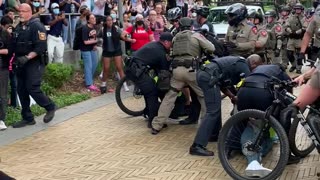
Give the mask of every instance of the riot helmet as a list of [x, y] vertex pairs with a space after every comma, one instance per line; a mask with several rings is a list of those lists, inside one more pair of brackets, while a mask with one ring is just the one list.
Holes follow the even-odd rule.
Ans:
[[[250, 12], [250, 15], [248, 12], [248, 19], [251, 19], [251, 22], [253, 22], [253, 24], [259, 24], [263, 22], [263, 18], [261, 14], [255, 11], [251, 11], [253, 12]], [[259, 21], [259, 23], [256, 23], [255, 20], [256, 19], [260, 20]]]
[[320, 0], [313, 0], [313, 8], [316, 9], [320, 3]]
[[271, 23], [277, 18], [277, 14], [276, 11], [272, 10], [268, 11], [267, 11], [264, 16], [266, 19], [267, 23]]
[[228, 16], [228, 21], [229, 25], [233, 26], [237, 25], [246, 18], [248, 14], [247, 15], [247, 10], [246, 6], [241, 3], [236, 3], [231, 5], [226, 9], [225, 14], [229, 15]]
[[169, 21], [179, 20], [182, 16], [182, 12], [180, 8], [178, 7], [174, 7], [176, 8], [169, 9], [167, 13], [167, 16], [169, 17], [167, 17]]
[[311, 18], [315, 12], [315, 8], [308, 8], [305, 13], [305, 15], [307, 18]]
[[202, 7], [198, 7], [196, 10], [197, 15], [199, 15], [205, 18], [207, 18], [207, 17], [209, 14], [209, 8], [206, 6], [200, 6]]
[[300, 13], [304, 10], [304, 6], [300, 3], [296, 3], [293, 7], [294, 11], [296, 12], [294, 13], [300, 14], [302, 14]]
[[191, 29], [189, 28], [191, 27], [193, 23], [192, 19], [187, 17], [184, 17], [180, 19], [179, 22], [179, 26], [181, 30]]

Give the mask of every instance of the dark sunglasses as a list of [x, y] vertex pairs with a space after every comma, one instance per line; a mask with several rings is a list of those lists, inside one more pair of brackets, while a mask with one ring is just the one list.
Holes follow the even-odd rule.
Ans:
[[170, 22], [171, 24], [177, 22], [179, 22], [179, 20], [175, 19], [177, 20], [170, 20]]

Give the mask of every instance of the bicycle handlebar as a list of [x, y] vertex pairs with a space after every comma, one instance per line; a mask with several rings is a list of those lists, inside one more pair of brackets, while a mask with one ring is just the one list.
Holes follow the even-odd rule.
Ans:
[[293, 88], [297, 86], [298, 84], [295, 82], [291, 81], [287, 81], [281, 80], [273, 76], [272, 76], [270, 81], [267, 82], [267, 84], [274, 87], [277, 86], [277, 88]]

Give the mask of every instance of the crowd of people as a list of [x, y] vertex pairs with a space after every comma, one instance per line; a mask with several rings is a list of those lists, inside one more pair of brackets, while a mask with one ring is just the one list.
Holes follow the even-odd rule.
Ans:
[[[189, 151], [191, 155], [211, 156], [215, 154], [206, 148], [209, 141], [217, 141], [222, 124], [221, 113], [221, 91], [230, 98], [232, 103], [237, 105], [238, 110], [257, 109], [264, 111], [271, 105], [273, 98], [261, 83], [275, 76], [282, 80], [290, 80], [285, 69], [291, 64], [290, 72], [300, 73], [307, 51], [309, 59], [317, 60], [319, 48], [318, 25], [320, 21], [320, 15], [315, 2], [315, 7], [304, 12], [304, 7], [298, 2], [282, 6], [279, 13], [273, 10], [266, 12], [264, 16], [258, 12], [250, 11], [241, 3], [232, 4], [226, 10], [229, 26], [224, 41], [219, 41], [215, 36], [213, 25], [207, 21], [209, 8], [201, 5], [201, 1], [187, 3], [178, 1], [172, 7], [166, 8], [166, 3], [140, 0], [123, 1], [123, 9], [119, 11], [116, 1], [94, 0], [67, 0], [46, 2], [34, 0], [5, 9], [1, 22], [1, 41], [0, 54], [2, 66], [0, 73], [1, 96], [0, 115], [0, 130], [6, 129], [5, 120], [6, 97], [8, 92], [8, 82], [10, 73], [11, 93], [16, 93], [13, 88], [17, 89], [22, 108], [22, 120], [12, 126], [17, 128], [35, 124], [34, 118], [30, 108], [30, 96], [47, 111], [43, 121], [47, 123], [53, 119], [56, 108], [55, 104], [39, 90], [45, 65], [53, 62], [62, 63], [65, 43], [73, 43], [73, 50], [80, 50], [84, 66], [85, 87], [90, 91], [105, 93], [114, 91], [106, 82], [110, 73], [110, 64], [113, 59], [120, 78], [126, 76], [138, 86], [144, 96], [146, 104], [144, 115], [148, 120], [148, 125], [153, 135], [157, 135], [165, 128], [174, 108], [178, 104], [188, 105], [191, 109], [188, 118], [178, 123], [183, 125], [199, 123], [198, 131]], [[305, 91], [313, 94], [312, 98], [302, 93], [289, 108], [296, 110], [312, 102], [319, 94], [319, 81], [318, 62], [313, 69], [295, 79], [301, 84], [306, 78], [313, 76]], [[247, 176], [258, 175], [264, 176], [272, 171], [262, 166], [260, 161], [261, 153], [254, 153], [248, 158]], [[252, 128], [249, 124], [242, 134], [241, 141], [242, 146], [255, 137]], [[94, 84], [94, 74], [100, 60], [103, 66], [100, 88]], [[241, 80], [241, 75], [248, 78], [238, 93], [232, 87]], [[208, 61], [195, 67], [195, 58], [204, 56], [208, 57]], [[126, 69], [123, 69], [123, 57], [124, 52], [131, 57], [127, 59]], [[299, 162], [300, 158], [290, 155], [289, 163]], [[151, 68], [159, 78], [158, 82], [148, 73]], [[181, 91], [185, 100], [177, 103]], [[129, 91], [128, 85], [124, 83], [124, 91]], [[126, 41], [125, 50], [121, 45], [121, 41]], [[168, 84], [160, 82], [169, 78]], [[42, 16], [47, 11], [50, 15]], [[19, 18], [13, 16], [18, 12]], [[73, 14], [79, 12], [81, 17]], [[121, 15], [123, 22], [118, 21]], [[313, 37], [313, 43], [308, 45]], [[15, 101], [13, 96], [11, 102]]]

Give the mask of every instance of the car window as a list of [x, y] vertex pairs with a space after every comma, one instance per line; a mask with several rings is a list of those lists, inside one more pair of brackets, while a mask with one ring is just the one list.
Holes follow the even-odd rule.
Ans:
[[223, 23], [227, 23], [228, 21], [227, 15], [223, 12], [225, 12], [225, 9], [213, 9], [215, 10], [211, 10], [208, 18], [208, 21], [213, 23], [216, 24]]

